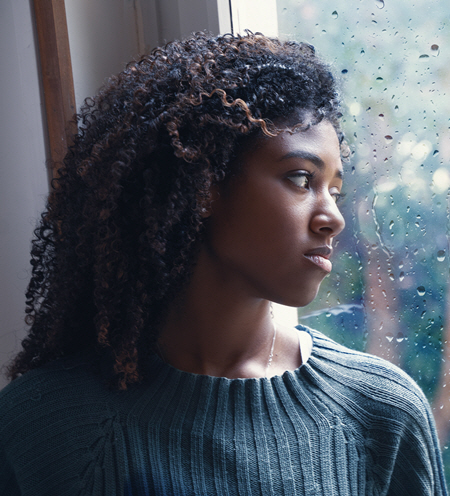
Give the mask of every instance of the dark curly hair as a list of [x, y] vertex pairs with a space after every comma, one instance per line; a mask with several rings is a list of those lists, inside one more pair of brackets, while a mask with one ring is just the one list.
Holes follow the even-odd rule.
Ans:
[[68, 151], [48, 199], [47, 207], [36, 230], [31, 253], [32, 275], [27, 292], [26, 322], [31, 328], [20, 352], [9, 367], [8, 374], [11, 379], [55, 359], [87, 348], [100, 350], [111, 358], [111, 374], [117, 387], [123, 389], [142, 377], [142, 357], [152, 349], [169, 305], [186, 284], [194, 264], [205, 220], [201, 209], [209, 198], [210, 186], [236, 174], [236, 156], [244, 141], [262, 134], [273, 135], [277, 132], [275, 125], [298, 110], [305, 111], [309, 121], [300, 123], [305, 128], [327, 118], [339, 134], [339, 103], [334, 80], [327, 66], [316, 58], [313, 46], [294, 42], [285, 42], [250, 33], [245, 36], [211, 36], [206, 33], [198, 33], [183, 41], [170, 43], [129, 64], [123, 72], [110, 79], [95, 98], [87, 99], [78, 116], [79, 131]]

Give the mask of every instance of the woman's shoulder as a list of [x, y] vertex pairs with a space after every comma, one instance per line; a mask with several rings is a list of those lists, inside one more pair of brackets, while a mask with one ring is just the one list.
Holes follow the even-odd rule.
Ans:
[[0, 391], [0, 433], [5, 430], [8, 425], [10, 430], [14, 424], [20, 425], [21, 421], [36, 422], [40, 419], [45, 423], [45, 418], [65, 405], [87, 402], [92, 398], [98, 398], [103, 388], [101, 380], [93, 371], [92, 363], [86, 353], [82, 353], [75, 355], [55, 360], [38, 368], [29, 371], [11, 382]]
[[296, 328], [308, 332], [311, 336], [313, 341], [312, 358], [320, 361], [325, 366], [334, 367], [342, 367], [368, 374], [372, 377], [386, 376], [389, 379], [416, 385], [412, 378], [405, 372], [397, 366], [383, 358], [350, 348], [339, 343], [317, 330], [301, 325]]
[[367, 353], [354, 350], [336, 342], [319, 331], [303, 326], [298, 326], [299, 329], [309, 332], [313, 340], [313, 347], [311, 356], [307, 364], [310, 368], [310, 374], [318, 375], [334, 390], [338, 390], [342, 395], [347, 391], [349, 396], [356, 395], [359, 404], [383, 404], [385, 408], [390, 407], [396, 410], [403, 410], [406, 414], [416, 415], [420, 412], [421, 416], [429, 417], [429, 407], [428, 402], [423, 392], [414, 380], [405, 372], [397, 366], [382, 358]]
[[[334, 341], [318, 331], [300, 326], [300, 329], [308, 331], [313, 338], [313, 347], [311, 357], [302, 369], [303, 378], [310, 392], [318, 399], [317, 404], [322, 406], [322, 411], [336, 416], [338, 423], [345, 424], [347, 431], [358, 432], [363, 442], [365, 451], [372, 461], [371, 466], [376, 467], [377, 462], [384, 463], [380, 457], [381, 446], [386, 460], [394, 461], [400, 468], [395, 477], [405, 487], [414, 486], [416, 480], [428, 481], [429, 487], [436, 485], [445, 486], [435, 425], [430, 405], [422, 390], [408, 374], [395, 365], [379, 357], [350, 349]], [[406, 478], [402, 481], [403, 474]]]

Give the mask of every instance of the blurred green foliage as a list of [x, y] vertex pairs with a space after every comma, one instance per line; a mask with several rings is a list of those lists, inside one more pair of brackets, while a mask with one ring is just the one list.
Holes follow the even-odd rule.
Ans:
[[[345, 345], [386, 356], [407, 371], [421, 386], [432, 403], [441, 374], [449, 266], [448, 239], [449, 230], [450, 138], [450, 14], [448, 0], [339, 0], [315, 2], [308, 0], [278, 0], [279, 37], [305, 41], [315, 46], [318, 54], [331, 64], [333, 72], [339, 76], [343, 99], [344, 129], [353, 154], [346, 167], [345, 190], [347, 197], [342, 207], [347, 224], [346, 231], [339, 236], [332, 274], [325, 280], [316, 300], [306, 308], [299, 309], [300, 321], [324, 332]], [[450, 486], [450, 449], [447, 443], [443, 454]]]

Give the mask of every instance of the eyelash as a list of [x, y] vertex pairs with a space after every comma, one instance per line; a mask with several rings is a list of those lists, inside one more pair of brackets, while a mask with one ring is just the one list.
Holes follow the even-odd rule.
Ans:
[[[298, 187], [308, 189], [311, 181], [314, 177], [314, 173], [303, 171], [298, 171], [288, 176], [288, 179]], [[332, 195], [335, 199], [335, 203], [339, 205], [345, 198], [346, 195], [343, 193], [336, 193]], [[294, 180], [300, 178], [306, 180], [306, 184], [299, 184]]]
[[335, 202], [338, 206], [339, 205], [345, 200], [346, 194], [344, 193], [338, 193], [332, 196], [336, 197], [335, 198]]

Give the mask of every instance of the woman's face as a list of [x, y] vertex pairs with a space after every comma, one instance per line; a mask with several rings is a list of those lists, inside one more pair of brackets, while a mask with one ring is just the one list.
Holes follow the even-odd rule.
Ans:
[[242, 172], [226, 186], [218, 186], [213, 194], [214, 200], [211, 204], [211, 215], [206, 233], [205, 246], [215, 269], [225, 284], [230, 284], [238, 291], [251, 297], [261, 298], [292, 306], [304, 306], [311, 302], [317, 294], [321, 281], [331, 270], [330, 258], [333, 238], [343, 229], [345, 222], [336, 204], [342, 187], [342, 168], [339, 143], [334, 127], [327, 121], [323, 121], [304, 132], [292, 134], [285, 132], [273, 138], [260, 138], [255, 146], [241, 154], [239, 161], [242, 165]]

